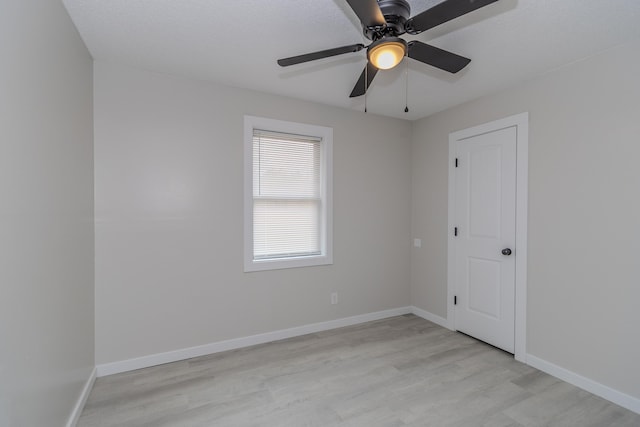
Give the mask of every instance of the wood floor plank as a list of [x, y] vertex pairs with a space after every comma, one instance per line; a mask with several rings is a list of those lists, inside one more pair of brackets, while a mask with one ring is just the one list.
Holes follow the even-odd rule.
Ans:
[[78, 427], [129, 426], [175, 426], [186, 427], [209, 426], [279, 426], [393, 427], [422, 426], [452, 427], [597, 426], [640, 427], [640, 416], [514, 360], [512, 356], [462, 334], [455, 333], [413, 315], [406, 315], [200, 357], [97, 379], [78, 423]]

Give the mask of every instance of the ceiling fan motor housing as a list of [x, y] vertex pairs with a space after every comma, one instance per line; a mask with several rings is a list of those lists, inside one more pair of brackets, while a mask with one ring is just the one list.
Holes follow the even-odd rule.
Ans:
[[370, 40], [375, 41], [388, 36], [398, 36], [405, 33], [405, 22], [409, 19], [411, 10], [409, 3], [405, 0], [378, 0], [378, 5], [386, 21], [386, 25], [381, 27], [377, 26], [363, 28], [364, 35]]

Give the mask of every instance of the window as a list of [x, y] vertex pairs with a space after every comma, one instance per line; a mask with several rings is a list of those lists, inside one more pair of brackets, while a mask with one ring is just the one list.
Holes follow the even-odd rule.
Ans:
[[332, 175], [331, 159], [333, 130], [329, 128], [255, 117], [245, 115], [245, 271], [255, 271], [332, 264], [332, 258]]

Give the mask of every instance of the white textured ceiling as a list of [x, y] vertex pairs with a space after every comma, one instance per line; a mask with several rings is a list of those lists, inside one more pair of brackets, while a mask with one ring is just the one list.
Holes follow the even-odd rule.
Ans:
[[[363, 111], [364, 97], [352, 99], [348, 97], [366, 62], [366, 50], [285, 68], [276, 65], [276, 59], [364, 41], [357, 17], [344, 0], [63, 0], [84, 41], [95, 59], [126, 64], [143, 69], [195, 78]], [[496, 3], [408, 39], [416, 39], [473, 59], [471, 64], [456, 76], [409, 59], [408, 90], [409, 113], [405, 113], [405, 65], [378, 73], [367, 96], [368, 112], [407, 119], [420, 118], [481, 96], [507, 88], [564, 65], [593, 55], [640, 36], [640, 0], [501, 0]], [[410, 0], [413, 16], [442, 0]]]

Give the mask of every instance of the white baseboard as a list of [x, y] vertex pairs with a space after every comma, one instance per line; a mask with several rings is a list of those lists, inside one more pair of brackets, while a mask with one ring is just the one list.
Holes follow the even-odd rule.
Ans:
[[99, 365], [97, 367], [97, 376], [100, 377], [168, 363], [220, 352], [294, 337], [303, 335], [382, 319], [390, 317], [412, 313], [412, 307], [403, 307], [322, 322], [286, 329], [233, 339], [161, 353]]
[[631, 411], [640, 414], [640, 399], [631, 396], [585, 377], [530, 354], [527, 354], [526, 360], [529, 365], [573, 385], [612, 402]]
[[78, 421], [87, 400], [95, 382], [97, 374], [97, 369], [94, 367], [88, 379], [87, 380], [68, 420], [66, 427], [75, 427]]
[[[568, 370], [539, 358], [530, 354], [525, 354], [526, 359], [525, 363], [540, 370], [564, 381], [623, 407], [636, 413], [640, 413], [640, 399], [636, 398]], [[415, 315], [430, 321], [445, 328], [449, 328], [447, 319], [434, 314], [414, 306], [411, 306], [411, 312]]]
[[432, 322], [436, 324], [445, 328], [449, 329], [447, 319], [427, 311], [414, 306], [411, 307], [411, 312], [415, 315]]

